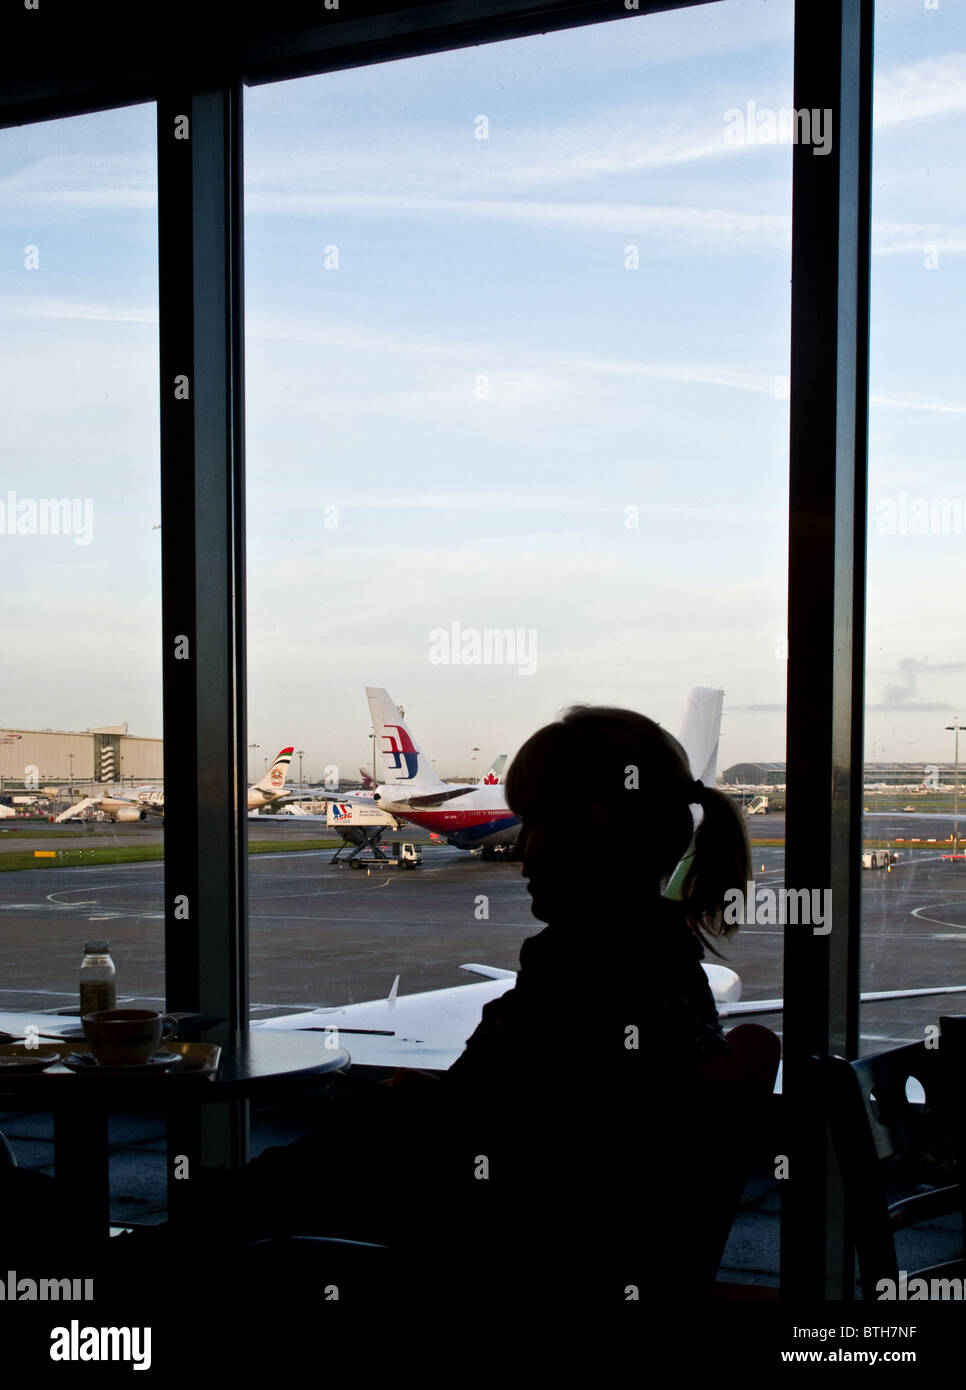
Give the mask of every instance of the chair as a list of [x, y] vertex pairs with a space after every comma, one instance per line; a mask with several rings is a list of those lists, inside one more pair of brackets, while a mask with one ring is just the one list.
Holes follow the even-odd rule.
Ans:
[[[872, 1298], [880, 1280], [900, 1281], [894, 1233], [919, 1222], [962, 1211], [963, 1195], [961, 1181], [947, 1182], [951, 1169], [957, 1177], [962, 1135], [956, 1106], [951, 1102], [949, 1059], [941, 1048], [930, 1048], [918, 1042], [851, 1063], [840, 1057], [816, 1058], [832, 1138], [843, 1179], [846, 1210], [857, 1255], [864, 1299]], [[915, 1183], [927, 1177], [940, 1183], [931, 1190], [889, 1202], [888, 1179]], [[913, 1272], [916, 1278], [948, 1277], [966, 1272], [966, 1261], [959, 1259]], [[910, 1077], [919, 1082], [925, 1093], [925, 1106], [915, 1106], [906, 1096]], [[937, 1155], [948, 1154], [945, 1164]]]
[[727, 1033], [728, 1054], [702, 1065], [700, 1072], [711, 1112], [729, 1141], [716, 1156], [714, 1181], [702, 1212], [705, 1239], [702, 1243], [701, 1262], [706, 1284], [713, 1283], [752, 1168], [773, 1094], [781, 1053], [781, 1043], [776, 1034], [762, 1025], [744, 1023]]

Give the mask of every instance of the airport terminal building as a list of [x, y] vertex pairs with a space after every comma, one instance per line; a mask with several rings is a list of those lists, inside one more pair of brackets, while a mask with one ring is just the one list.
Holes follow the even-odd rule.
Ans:
[[163, 780], [163, 740], [159, 738], [137, 737], [129, 734], [127, 723], [75, 732], [54, 730], [0, 729], [0, 789], [70, 785], [158, 783]]
[[[891, 762], [865, 762], [863, 770], [865, 787], [886, 786], [901, 788], [914, 788], [925, 782], [927, 790], [952, 789], [959, 771], [953, 762], [921, 763]], [[724, 787], [786, 787], [786, 762], [741, 762], [724, 769], [717, 780]]]

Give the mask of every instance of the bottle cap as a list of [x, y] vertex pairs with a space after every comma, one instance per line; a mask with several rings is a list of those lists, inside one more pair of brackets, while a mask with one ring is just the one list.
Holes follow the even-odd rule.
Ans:
[[110, 950], [110, 943], [105, 940], [96, 940], [84, 942], [84, 952], [92, 954], [107, 954]]

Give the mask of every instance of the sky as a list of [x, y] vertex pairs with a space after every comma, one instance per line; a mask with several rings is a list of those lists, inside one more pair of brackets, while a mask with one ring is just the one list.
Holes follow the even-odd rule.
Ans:
[[[723, 685], [726, 694], [720, 763], [784, 757], [791, 145], [728, 135], [792, 104], [792, 3], [726, 0], [719, 4], [250, 89], [245, 94], [249, 715], [255, 767], [288, 742], [304, 749], [307, 777], [335, 764], [349, 778], [370, 753], [364, 685], [385, 685], [444, 775], [471, 773], [576, 701], [633, 705], [676, 730], [691, 685]], [[161, 734], [155, 109], [144, 106], [0, 132], [0, 503], [65, 496], [92, 504], [69, 535], [0, 535], [7, 657], [0, 678], [0, 724], [75, 729], [126, 721], [135, 734]], [[966, 523], [947, 535], [966, 496], [962, 469], [966, 50], [956, 4], [878, 6], [875, 107], [867, 758], [943, 761], [966, 670], [959, 596]], [[488, 663], [462, 659], [502, 632]]]

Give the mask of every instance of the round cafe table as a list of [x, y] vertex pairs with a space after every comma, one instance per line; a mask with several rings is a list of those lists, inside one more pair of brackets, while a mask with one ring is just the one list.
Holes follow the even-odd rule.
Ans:
[[[78, 1237], [104, 1238], [110, 1223], [108, 1117], [112, 1112], [137, 1111], [166, 1114], [168, 1121], [168, 1171], [169, 1219], [176, 1219], [178, 1203], [192, 1164], [203, 1164], [206, 1145], [199, 1107], [256, 1099], [270, 1091], [274, 1096], [347, 1068], [350, 1058], [344, 1048], [332, 1046], [333, 1035], [310, 1032], [231, 1031], [223, 1027], [205, 1030], [203, 1048], [220, 1047], [218, 1070], [206, 1073], [174, 1067], [165, 1072], [100, 1075], [71, 1072], [59, 1062], [42, 1072], [0, 1076], [0, 1111], [28, 1110], [54, 1113], [55, 1176], [69, 1191], [78, 1219]], [[17, 1031], [16, 1015], [1, 1015], [0, 1024], [7, 1032]], [[235, 1151], [233, 1167], [244, 1161], [246, 1155]], [[38, 1038], [36, 1047], [43, 1052], [49, 1040]]]

